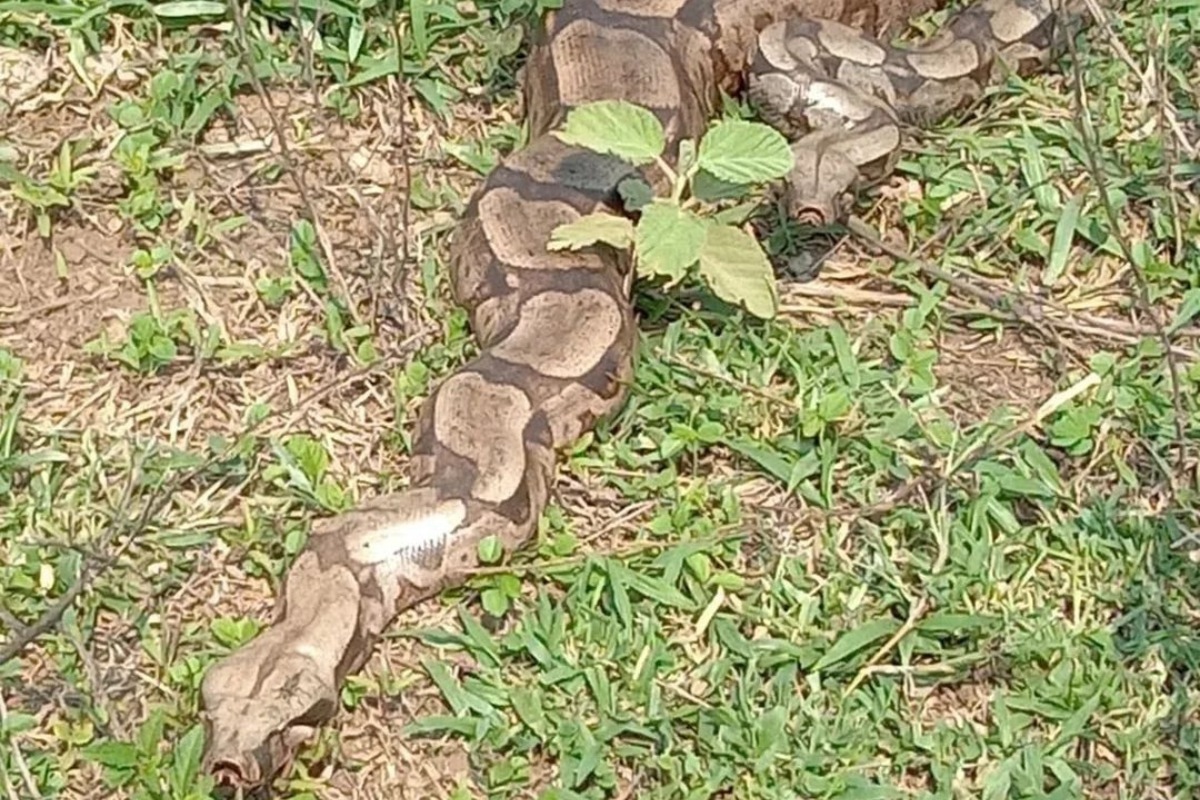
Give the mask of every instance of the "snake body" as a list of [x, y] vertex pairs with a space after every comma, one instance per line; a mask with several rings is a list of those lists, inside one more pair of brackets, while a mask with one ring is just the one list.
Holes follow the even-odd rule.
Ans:
[[[901, 141], [901, 123], [925, 123], [973, 104], [1004, 66], [1024, 73], [1046, 66], [1065, 21], [1047, 0], [982, 0], [959, 12], [934, 39], [912, 50], [889, 46], [866, 35], [929, 8], [931, 0], [569, 0], [546, 15], [523, 70], [529, 144], [506, 158], [474, 194], [452, 238], [449, 267], [454, 296], [468, 311], [481, 354], [443, 380], [421, 406], [409, 469], [410, 488], [319, 523], [286, 577], [272, 626], [209, 669], [201, 686], [207, 732], [206, 767], [223, 783], [260, 786], [285, 767], [299, 744], [336, 713], [343, 678], [362, 667], [382, 633], [399, 612], [461, 581], [477, 562], [480, 540], [495, 535], [509, 553], [530, 540], [548, 497], [558, 452], [621, 406], [632, 377], [636, 333], [629, 254], [605, 246], [550, 252], [546, 244], [554, 227], [599, 210], [619, 210], [616, 184], [631, 173], [624, 162], [567, 144], [552, 134], [571, 109], [593, 100], [621, 99], [649, 108], [665, 127], [670, 152], [685, 138], [698, 139], [719, 108], [720, 92], [747, 92], [764, 119], [789, 135], [797, 161], [785, 188], [793, 214], [832, 222], [849, 191], [890, 171]], [[650, 170], [644, 177], [660, 187], [664, 177]]]

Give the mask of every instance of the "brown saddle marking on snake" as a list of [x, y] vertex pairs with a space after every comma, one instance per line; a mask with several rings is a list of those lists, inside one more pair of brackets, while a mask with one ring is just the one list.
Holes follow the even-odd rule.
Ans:
[[834, 221], [848, 192], [891, 171], [905, 122], [926, 122], [974, 103], [1004, 66], [1025, 72], [1047, 65], [1064, 25], [1051, 0], [980, 0], [954, 17], [934, 39], [914, 49], [891, 48], [847, 25], [875, 32], [931, 7], [931, 0], [567, 0], [563, 9], [547, 14], [523, 71], [530, 144], [506, 158], [472, 198], [451, 243], [450, 274], [455, 298], [468, 310], [482, 353], [441, 382], [421, 408], [409, 471], [411, 488], [316, 524], [310, 542], [287, 574], [272, 626], [208, 670], [201, 687], [208, 738], [204, 765], [224, 784], [262, 785], [286, 766], [298, 745], [338, 710], [340, 684], [366, 661], [381, 634], [399, 612], [463, 580], [484, 537], [495, 534], [509, 553], [528, 541], [546, 504], [557, 452], [622, 405], [631, 379], [636, 335], [629, 254], [599, 246], [576, 252], [546, 250], [552, 229], [596, 210], [619, 210], [615, 188], [632, 170], [614, 159], [564, 144], [551, 133], [572, 107], [594, 100], [621, 99], [650, 108], [664, 125], [670, 146], [700, 135], [716, 112], [720, 91], [746, 90], [764, 118], [791, 137], [797, 164], [787, 183], [789, 205], [796, 216]]

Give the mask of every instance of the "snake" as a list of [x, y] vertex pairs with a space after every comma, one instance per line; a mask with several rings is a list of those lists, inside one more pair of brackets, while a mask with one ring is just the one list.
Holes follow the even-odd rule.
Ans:
[[669, 154], [685, 139], [697, 140], [721, 113], [723, 96], [745, 97], [763, 122], [785, 134], [795, 160], [779, 196], [796, 219], [827, 223], [841, 219], [855, 194], [895, 169], [905, 130], [969, 110], [1003, 76], [1045, 70], [1058, 55], [1078, 9], [1053, 0], [976, 0], [953, 14], [925, 41], [905, 46], [889, 44], [884, 34], [939, 4], [938, 0], [567, 0], [540, 18], [519, 74], [528, 137], [490, 172], [471, 196], [450, 237], [447, 268], [454, 300], [466, 310], [479, 351], [430, 390], [417, 413], [405, 488], [314, 522], [307, 542], [287, 571], [276, 599], [274, 618], [261, 632], [211, 665], [201, 681], [201, 711], [206, 739], [203, 766], [219, 785], [253, 788], [280, 776], [306, 741], [337, 714], [343, 680], [363, 667], [396, 615], [466, 580], [480, 562], [480, 544], [491, 537], [509, 555], [532, 539], [552, 489], [559, 453], [621, 408], [633, 382], [637, 325], [633, 294], [633, 254], [602, 243], [575, 250], [548, 248], [552, 230], [596, 212], [625, 213], [617, 187], [634, 173], [659, 190], [668, 184], [659, 164], [636, 168], [618, 158], [565, 142], [557, 133], [572, 110], [596, 101], [626, 101], [651, 111], [663, 126]]

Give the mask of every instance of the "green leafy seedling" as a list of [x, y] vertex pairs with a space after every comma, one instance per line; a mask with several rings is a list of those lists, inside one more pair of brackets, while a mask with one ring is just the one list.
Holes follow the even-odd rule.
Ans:
[[680, 143], [678, 164], [673, 169], [663, 158], [666, 140], [662, 125], [650, 111], [624, 101], [601, 101], [573, 108], [558, 136], [562, 141], [619, 158], [637, 167], [653, 164], [671, 181], [669, 197], [648, 197], [635, 186], [622, 187], [624, 196], [641, 212], [637, 222], [608, 212], [596, 212], [555, 228], [548, 246], [550, 250], [575, 250], [601, 243], [623, 250], [632, 247], [639, 276], [664, 280], [668, 288], [696, 273], [718, 297], [763, 318], [773, 317], [778, 309], [778, 295], [771, 266], [759, 242], [735, 223], [739, 216], [717, 212], [714, 202], [746, 195], [753, 186], [783, 178], [795, 163], [787, 141], [775, 130], [762, 124], [740, 120], [724, 120], [711, 127], [698, 144], [688, 139]]

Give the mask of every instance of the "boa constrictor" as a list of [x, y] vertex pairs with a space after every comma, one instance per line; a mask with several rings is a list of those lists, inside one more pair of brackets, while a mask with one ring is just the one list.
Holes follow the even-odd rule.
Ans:
[[[288, 763], [297, 746], [338, 710], [342, 679], [364, 665], [380, 635], [400, 611], [464, 580], [483, 538], [494, 534], [509, 553], [528, 541], [546, 504], [558, 451], [622, 405], [631, 378], [636, 335], [629, 255], [601, 246], [581, 251], [547, 251], [551, 229], [599, 209], [619, 209], [615, 187], [631, 170], [613, 159], [566, 144], [552, 134], [570, 109], [591, 101], [618, 98], [650, 108], [663, 123], [672, 149], [684, 138], [697, 139], [717, 112], [720, 93], [746, 89], [765, 120], [779, 127], [793, 142], [796, 166], [785, 186], [792, 214], [828, 222], [838, 218], [842, 201], [861, 181], [887, 174], [899, 149], [902, 122], [923, 123], [972, 104], [1004, 66], [1027, 75], [1053, 57], [1067, 18], [1052, 0], [980, 0], [953, 17], [935, 38], [916, 48], [894, 48], [859, 32], [874, 31], [930, 8], [931, 0], [567, 0], [561, 10], [549, 12], [523, 70], [530, 143], [507, 158], [475, 193], [451, 241], [450, 275], [456, 299], [467, 309], [482, 352], [439, 384], [421, 408], [410, 467], [411, 488], [316, 524], [311, 539], [287, 574], [271, 627], [208, 670], [201, 687], [207, 733], [205, 767], [223, 783], [252, 787], [268, 781]], [[658, 187], [664, 176], [647, 172], [645, 178]]]

